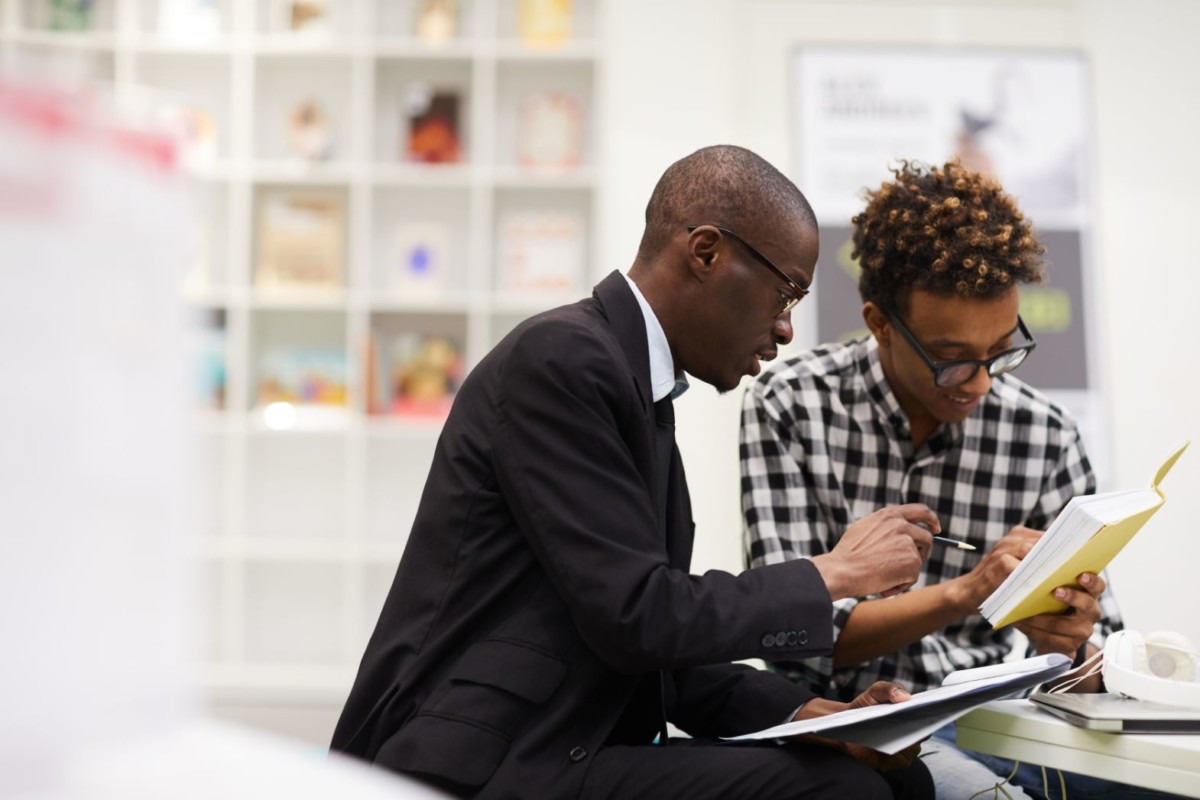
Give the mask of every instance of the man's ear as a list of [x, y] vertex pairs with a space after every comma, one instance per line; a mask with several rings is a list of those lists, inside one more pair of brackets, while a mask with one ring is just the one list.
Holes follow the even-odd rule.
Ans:
[[889, 346], [892, 330], [887, 317], [883, 310], [871, 301], [867, 301], [863, 306], [862, 311], [863, 318], [872, 335], [880, 346], [885, 348]]
[[687, 242], [689, 270], [700, 280], [705, 280], [711, 275], [716, 266], [718, 255], [718, 244], [720, 237], [718, 233], [710, 227], [701, 227], [689, 235]]

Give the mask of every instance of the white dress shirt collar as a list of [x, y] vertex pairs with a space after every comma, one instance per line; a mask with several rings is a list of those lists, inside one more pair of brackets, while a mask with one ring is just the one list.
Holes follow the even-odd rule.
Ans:
[[639, 304], [644, 318], [648, 342], [652, 392], [652, 399], [656, 402], [668, 396], [675, 398], [688, 389], [688, 380], [682, 371], [676, 372], [666, 335], [653, 310], [637, 286], [627, 275], [624, 276]]

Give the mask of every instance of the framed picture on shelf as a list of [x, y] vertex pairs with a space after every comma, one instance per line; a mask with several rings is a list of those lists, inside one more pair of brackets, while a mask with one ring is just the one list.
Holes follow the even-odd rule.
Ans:
[[295, 157], [312, 161], [316, 161], [329, 159], [333, 153], [333, 142], [328, 118], [321, 104], [315, 98], [306, 98], [297, 103], [290, 113], [288, 119], [288, 151]]
[[375, 414], [434, 419], [443, 419], [448, 413], [464, 373], [464, 360], [461, 347], [451, 336], [418, 332], [403, 332], [395, 333], [376, 331], [371, 339], [369, 360], [371, 373], [368, 377], [371, 412]]
[[397, 225], [393, 239], [393, 255], [389, 263], [386, 279], [388, 290], [405, 297], [433, 297], [443, 294], [448, 285], [448, 274], [450, 270], [451, 237], [449, 227], [441, 222], [429, 220], [401, 222]]
[[547, 209], [539, 211], [512, 211], [503, 215], [498, 226], [499, 252], [498, 290], [511, 293], [532, 293], [551, 294], [577, 289], [584, 271], [584, 221], [582, 215], [573, 212]]
[[328, 192], [288, 190], [269, 193], [263, 198], [259, 210], [255, 284], [261, 288], [339, 288], [344, 285], [345, 209], [341, 198]]
[[583, 105], [577, 96], [566, 92], [549, 91], [531, 93], [522, 100], [518, 113], [517, 142], [517, 160], [522, 166], [538, 168], [570, 168], [579, 166], [582, 160], [584, 122]]
[[273, 0], [273, 12], [272, 27], [276, 30], [306, 35], [325, 36], [332, 33], [331, 8], [332, 0]]
[[572, 33], [572, 0], [519, 0], [517, 20], [518, 34], [521, 41], [526, 45], [533, 48], [551, 48], [563, 45], [570, 40]]
[[458, 4], [456, 0], [423, 0], [417, 12], [415, 31], [420, 42], [430, 45], [438, 45], [453, 39], [458, 35]]
[[410, 85], [405, 93], [404, 112], [405, 117], [401, 130], [406, 132], [403, 155], [408, 161], [424, 163], [458, 163], [463, 161], [460, 119], [461, 94], [455, 89], [436, 88], [424, 82], [417, 82]]

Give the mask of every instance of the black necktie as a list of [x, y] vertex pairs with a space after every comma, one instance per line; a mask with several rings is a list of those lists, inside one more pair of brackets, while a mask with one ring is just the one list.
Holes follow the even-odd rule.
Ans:
[[[655, 430], [656, 452], [656, 498], [660, 527], [664, 536], [664, 541], [668, 541], [670, 536], [668, 517], [668, 497], [675, 442], [675, 419], [672, 400], [669, 395], [654, 404], [656, 425]], [[669, 741], [666, 720], [665, 695], [665, 676], [660, 669], [658, 677], [659, 707], [659, 744], [666, 745]]]
[[656, 424], [656, 489], [655, 496], [660, 526], [665, 536], [668, 530], [667, 523], [668, 491], [675, 439], [675, 421], [672, 399], [668, 396], [654, 404]]

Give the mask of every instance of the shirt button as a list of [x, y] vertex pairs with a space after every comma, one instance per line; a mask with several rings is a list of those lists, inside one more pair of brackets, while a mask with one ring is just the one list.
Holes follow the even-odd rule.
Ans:
[[569, 751], [569, 759], [573, 762], [577, 762], [581, 761], [587, 757], [588, 753], [586, 749], [580, 746], [576, 746]]
[[764, 648], [771, 648], [775, 646], [776, 642], [774, 635], [767, 633], [762, 639], [761, 643]]
[[802, 646], [806, 645], [808, 643], [809, 639], [807, 631], [802, 629], [803, 630], [798, 631], [798, 644]]
[[776, 646], [782, 647], [786, 645], [787, 639], [787, 632], [781, 631], [775, 634], [775, 640]]
[[787, 639], [786, 639], [788, 647], [796, 647], [798, 640], [798, 635], [796, 631], [789, 631], [787, 634]]

